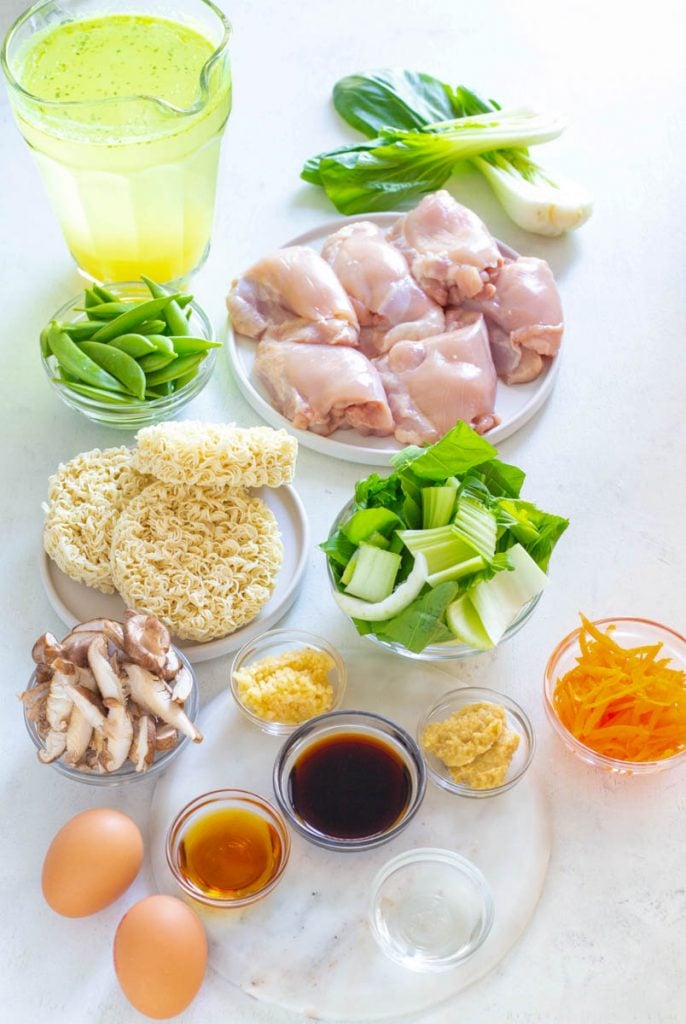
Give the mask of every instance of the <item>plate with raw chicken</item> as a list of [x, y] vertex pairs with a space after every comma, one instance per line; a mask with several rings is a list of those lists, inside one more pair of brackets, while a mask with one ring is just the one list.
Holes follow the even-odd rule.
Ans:
[[273, 426], [288, 428], [307, 447], [348, 461], [387, 466], [389, 456], [409, 444], [433, 444], [461, 418], [495, 444], [515, 432], [537, 412], [551, 392], [558, 370], [563, 326], [561, 302], [551, 270], [545, 260], [522, 256], [493, 238], [481, 220], [444, 191], [429, 194], [409, 213], [383, 213], [350, 217], [323, 224], [262, 258], [232, 282], [227, 301], [232, 327], [227, 342], [235, 377], [248, 402]]

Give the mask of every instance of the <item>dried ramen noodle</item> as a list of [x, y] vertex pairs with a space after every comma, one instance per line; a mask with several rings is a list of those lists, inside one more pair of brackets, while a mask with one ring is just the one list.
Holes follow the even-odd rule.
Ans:
[[298, 442], [285, 431], [264, 427], [241, 428], [226, 424], [183, 421], [164, 423], [144, 428], [138, 432], [135, 464], [139, 470], [167, 483], [203, 487], [211, 486], [240, 487], [278, 487], [293, 480]]
[[212, 488], [200, 489], [154, 482], [127, 506], [118, 519], [113, 535], [111, 554], [112, 577], [122, 597], [130, 607], [143, 608], [163, 621], [181, 639], [204, 641], [227, 635], [254, 618], [271, 596], [284, 553], [275, 517], [263, 501], [241, 489]]
[[151, 481], [133, 468], [131, 451], [125, 447], [84, 452], [59, 467], [57, 473], [50, 478], [43, 538], [45, 551], [65, 574], [105, 593], [112, 593], [115, 589], [110, 570], [110, 548], [114, 526], [122, 509]]

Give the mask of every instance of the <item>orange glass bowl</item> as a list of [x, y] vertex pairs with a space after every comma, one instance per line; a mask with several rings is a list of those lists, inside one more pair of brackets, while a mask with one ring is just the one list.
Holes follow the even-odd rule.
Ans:
[[[565, 636], [552, 653], [546, 666], [544, 678], [544, 704], [547, 716], [556, 733], [567, 748], [589, 765], [620, 775], [649, 775], [686, 763], [686, 749], [669, 757], [647, 761], [634, 761], [615, 759], [600, 753], [578, 740], [561, 721], [555, 708], [554, 697], [557, 681], [576, 666], [576, 657], [580, 652], [579, 638], [583, 631], [581, 626]], [[659, 623], [641, 618], [627, 617], [611, 617], [591, 621], [592, 625], [604, 631], [610, 626], [614, 627], [610, 635], [620, 646], [629, 647], [662, 643], [661, 656], [670, 658], [670, 667], [679, 670], [686, 670], [686, 637], [672, 629]]]

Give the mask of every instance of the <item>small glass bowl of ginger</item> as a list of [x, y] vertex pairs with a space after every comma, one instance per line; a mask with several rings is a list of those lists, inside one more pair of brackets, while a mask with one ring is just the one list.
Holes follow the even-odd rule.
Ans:
[[522, 779], [531, 763], [535, 747], [535, 738], [531, 721], [521, 706], [507, 695], [485, 688], [463, 687], [444, 694], [426, 713], [417, 725], [417, 740], [430, 777], [434, 783], [446, 791], [463, 797], [486, 798], [505, 793]]
[[346, 666], [340, 654], [323, 638], [299, 629], [277, 629], [263, 633], [240, 649], [235, 656], [230, 670], [230, 688], [236, 704], [249, 721], [267, 733], [281, 736], [289, 734], [306, 721], [341, 707], [347, 680]]

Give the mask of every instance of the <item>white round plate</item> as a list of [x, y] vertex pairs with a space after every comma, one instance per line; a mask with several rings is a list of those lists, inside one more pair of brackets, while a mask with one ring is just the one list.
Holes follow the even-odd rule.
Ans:
[[[298, 1020], [397, 1021], [445, 1002], [495, 967], [523, 933], [538, 902], [547, 871], [551, 841], [548, 805], [533, 769], [508, 792], [490, 799], [469, 799], [450, 794], [429, 781], [424, 802], [407, 829], [390, 842], [370, 851], [344, 852], [323, 850], [291, 831], [292, 852], [279, 887], [255, 905], [233, 910], [209, 908], [191, 900], [208, 933], [210, 966], [231, 984], [231, 1004], [241, 996], [280, 1006], [298, 1015]], [[467, 961], [441, 974], [418, 974], [388, 960], [373, 939], [367, 916], [373, 878], [382, 865], [399, 853], [424, 846], [449, 848], [464, 855], [480, 868], [492, 890], [495, 907], [494, 927], [481, 948]], [[164, 857], [167, 827], [187, 802], [207, 791], [227, 787], [251, 790], [273, 802], [272, 767], [284, 738], [270, 736], [247, 721], [227, 690], [202, 709], [198, 721], [204, 737], [203, 744], [188, 744], [156, 785], [149, 820], [149, 853], [158, 890], [181, 895]], [[343, 652], [349, 677], [343, 706], [386, 714], [413, 734], [427, 707], [456, 685], [455, 677], [432, 665], [414, 663], [375, 652]], [[443, 1020], [460, 1021], [458, 1009], [446, 1009]]]
[[[271, 405], [268, 394], [253, 372], [256, 349], [255, 341], [232, 331], [230, 326], [227, 335], [227, 347], [230, 361], [237, 384], [249, 404], [273, 427], [287, 429], [304, 446], [329, 456], [356, 463], [387, 466], [389, 457], [404, 447], [391, 437], [365, 437], [353, 430], [338, 430], [326, 437], [296, 428]], [[526, 384], [506, 385], [498, 380], [495, 409], [502, 421], [484, 436], [494, 445], [513, 434], [532, 418], [541, 407], [551, 392], [559, 369], [559, 354], [536, 380]], [[289, 241], [285, 245], [309, 245], [319, 253], [326, 238], [345, 224], [368, 220], [384, 229], [388, 227], [402, 214], [391, 212], [359, 215], [329, 221]], [[499, 241], [499, 246], [503, 254], [515, 257], [517, 253]]]
[[[192, 663], [202, 662], [231, 652], [274, 625], [284, 616], [294, 601], [305, 570], [309, 546], [309, 529], [304, 506], [293, 487], [286, 485], [277, 489], [265, 488], [256, 489], [252, 492], [266, 503], [275, 515], [283, 541], [284, 555], [274, 591], [266, 604], [252, 621], [229, 635], [203, 643], [171, 639]], [[69, 627], [92, 618], [106, 617], [121, 621], [126, 607], [119, 594], [105, 594], [67, 577], [42, 550], [40, 564], [41, 578], [51, 605], [59, 617]]]

